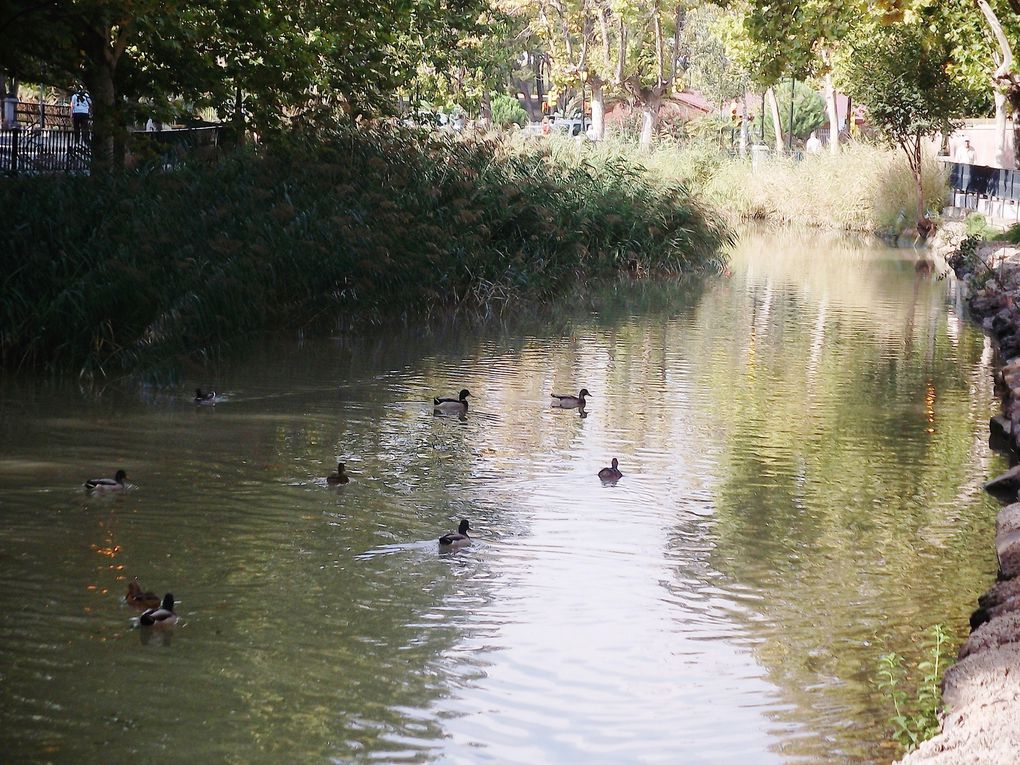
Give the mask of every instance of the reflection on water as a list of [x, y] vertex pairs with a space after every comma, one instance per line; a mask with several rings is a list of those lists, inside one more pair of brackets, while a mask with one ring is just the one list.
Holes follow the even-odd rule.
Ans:
[[[625, 284], [545, 313], [484, 330], [465, 322], [442, 331], [268, 343], [239, 362], [192, 374], [175, 393], [109, 389], [96, 399], [8, 380], [0, 396], [0, 556], [4, 585], [0, 593], [0, 748], [18, 760], [60, 762], [188, 759], [203, 762], [783, 763], [888, 761], [886, 710], [871, 681], [878, 655], [893, 649], [911, 655], [920, 630], [940, 620], [962, 631], [969, 604], [993, 575], [992, 506], [978, 488], [996, 468], [984, 442], [993, 401], [984, 339], [947, 307], [946, 284], [919, 277], [902, 254], [841, 239], [788, 234], [753, 234], [734, 253], [733, 276], [698, 291], [667, 285]], [[175, 592], [181, 621], [169, 640], [134, 628], [122, 595], [134, 575], [149, 589]], [[80, 481], [124, 467], [137, 489], [112, 496], [87, 496]], [[474, 394], [467, 417], [432, 416], [432, 398], [467, 387]], [[437, 538], [469, 518], [475, 545], [440, 556]], [[548, 394], [583, 387], [594, 394], [583, 411], [552, 408]], [[227, 393], [214, 408], [192, 404], [197, 385]], [[614, 456], [624, 474], [614, 487], [595, 475]], [[346, 463], [350, 485], [325, 485], [338, 460]]]

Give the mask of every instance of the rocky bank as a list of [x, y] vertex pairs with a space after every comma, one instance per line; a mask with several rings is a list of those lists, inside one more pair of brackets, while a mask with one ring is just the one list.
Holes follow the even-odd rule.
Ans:
[[[1020, 464], [986, 484], [986, 489], [1006, 503], [997, 516], [995, 545], [999, 564], [998, 580], [981, 598], [971, 618], [971, 634], [960, 649], [957, 663], [946, 671], [942, 686], [944, 708], [941, 733], [899, 761], [908, 765], [955, 765], [966, 764], [1020, 765], [1020, 549]], [[954, 255], [966, 236], [961, 224], [951, 224], [942, 230], [931, 248], [939, 268], [943, 259], [968, 281], [970, 311], [993, 338], [999, 355], [995, 379], [1003, 400], [1003, 413], [990, 421], [992, 445], [1020, 456], [1020, 253], [1014, 246], [984, 245], [965, 259]]]

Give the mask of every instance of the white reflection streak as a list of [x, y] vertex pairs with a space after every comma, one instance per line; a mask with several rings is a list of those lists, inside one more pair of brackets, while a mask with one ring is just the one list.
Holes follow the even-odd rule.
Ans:
[[818, 367], [820, 362], [825, 338], [825, 321], [827, 312], [828, 296], [822, 298], [819, 304], [815, 323], [811, 332], [811, 347], [807, 375], [808, 381], [812, 382], [816, 379]]

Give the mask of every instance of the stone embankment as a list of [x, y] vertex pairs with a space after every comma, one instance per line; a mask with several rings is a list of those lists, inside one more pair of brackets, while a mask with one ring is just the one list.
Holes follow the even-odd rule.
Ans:
[[[942, 686], [944, 710], [941, 733], [900, 761], [908, 765], [959, 765], [963, 764], [1014, 765], [1020, 763], [1020, 500], [1020, 465], [986, 484], [987, 490], [1008, 504], [997, 515], [995, 543], [999, 566], [998, 581], [979, 600], [979, 606], [971, 618], [971, 634], [959, 651], [958, 662], [946, 671]], [[996, 342], [1000, 363], [995, 380], [1004, 400], [1003, 414], [991, 419], [991, 444], [1020, 456], [1020, 255], [1015, 248], [996, 246], [979, 251], [972, 261], [970, 308]], [[959, 228], [940, 237], [947, 255], [963, 238]]]

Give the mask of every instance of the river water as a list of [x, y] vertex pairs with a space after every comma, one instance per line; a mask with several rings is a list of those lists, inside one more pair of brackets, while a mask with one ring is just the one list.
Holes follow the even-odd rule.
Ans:
[[[995, 409], [986, 339], [958, 315], [948, 283], [916, 274], [909, 256], [867, 241], [785, 232], [746, 233], [733, 252], [732, 275], [699, 287], [623, 282], [550, 310], [483, 324], [467, 319], [441, 327], [350, 338], [270, 340], [233, 360], [187, 370], [174, 390], [115, 384], [88, 396], [72, 388], [6, 379], [0, 393], [0, 751], [8, 762], [385, 763], [877, 763], [891, 760], [887, 701], [874, 685], [880, 654], [897, 650], [915, 665], [923, 630], [940, 622], [959, 638], [975, 598], [994, 579], [993, 505], [980, 483], [1004, 466], [987, 449], [987, 419]], [[136, 629], [122, 595], [135, 575], [146, 589], [174, 592], [181, 621], [171, 633]], [[80, 483], [124, 468], [134, 489], [114, 496], [88, 496]], [[473, 395], [467, 416], [434, 416], [429, 399], [467, 387]], [[477, 543], [455, 554], [440, 554], [435, 539], [469, 518]], [[549, 392], [575, 392], [584, 385], [593, 394], [584, 413], [549, 408]], [[189, 394], [198, 385], [224, 394], [216, 407], [194, 406]], [[615, 456], [625, 477], [604, 486], [595, 473]], [[336, 489], [323, 478], [343, 459], [353, 482]]]

